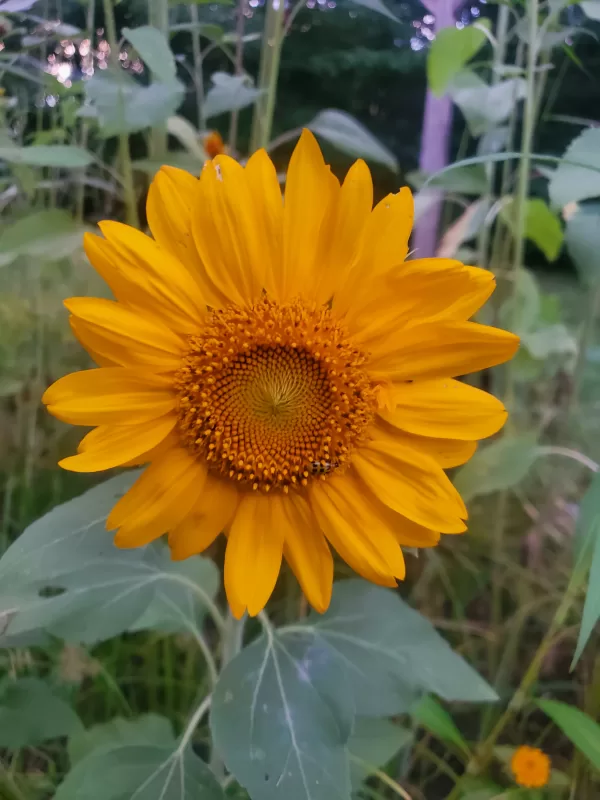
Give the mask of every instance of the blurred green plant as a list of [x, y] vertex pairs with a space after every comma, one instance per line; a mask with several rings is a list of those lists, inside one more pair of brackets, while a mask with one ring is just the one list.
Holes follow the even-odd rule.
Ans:
[[[600, 128], [586, 120], [562, 156], [536, 150], [536, 126], [553, 111], [562, 77], [553, 71], [555, 54], [562, 50], [576, 64], [575, 45], [585, 28], [564, 23], [568, 4], [550, 0], [500, 5], [494, 22], [444, 28], [427, 52], [427, 77], [431, 92], [448, 97], [466, 123], [457, 160], [433, 174], [413, 173], [417, 217], [428, 215], [432, 188], [446, 201], [437, 255], [471, 261], [496, 273], [499, 300], [483, 314], [520, 334], [524, 346], [512, 365], [476, 379], [503, 396], [512, 413], [506, 435], [484, 446], [454, 477], [472, 510], [472, 539], [448, 554], [420, 554], [412, 598], [423, 614], [391, 592], [348, 579], [335, 585], [333, 606], [324, 616], [308, 615], [290, 588], [257, 626], [236, 623], [221, 611], [216, 566], [204, 557], [174, 565], [161, 545], [133, 553], [114, 550], [103, 529], [109, 507], [133, 477], [118, 476], [59, 506], [77, 490], [48, 469], [64, 446], [65, 431], [39, 415], [39, 394], [52, 378], [85, 361], [70, 343], [60, 305], [65, 295], [90, 292], [94, 279], [81, 253], [81, 234], [101, 215], [139, 224], [147, 178], [166, 162], [200, 173], [209, 122], [228, 124], [227, 149], [240, 160], [239, 113], [252, 114], [250, 152], [262, 145], [273, 152], [298, 136], [297, 127], [274, 136], [282, 53], [304, 4], [267, 0], [262, 33], [246, 33], [249, 5], [240, 0], [232, 31], [210, 21], [210, 9], [155, 0], [143, 9], [148, 24], [117, 30], [118, 4], [103, 2], [107, 47], [96, 40], [96, 3], [87, 2], [85, 30], [30, 15], [33, 0], [0, 0], [0, 82], [33, 85], [37, 103], [28, 108], [18, 88], [0, 97], [0, 450], [6, 478], [1, 504], [0, 645], [5, 657], [0, 692], [0, 791], [9, 798], [213, 800], [227, 796], [295, 800], [365, 797], [536, 798], [594, 798], [600, 785], [600, 663], [594, 631], [599, 617], [598, 477], [585, 488], [599, 458], [596, 339], [600, 284]], [[342, 109], [325, 109], [301, 122], [340, 154], [363, 157], [397, 175], [397, 156], [359, 121]], [[553, 746], [558, 761], [546, 790], [513, 789], [506, 768], [515, 746], [530, 735]], [[532, 246], [553, 263], [565, 249], [584, 288], [572, 314], [531, 270]], [[39, 67], [64, 37], [95, 52], [93, 77], [69, 85]], [[398, 16], [380, 0], [356, 1], [394, 27]], [[256, 77], [246, 72], [246, 47], [258, 41], [261, 61]], [[172, 53], [172, 36], [191, 39], [192, 64]], [[179, 114], [188, 88], [195, 97], [195, 122]], [[36, 68], [23, 67], [16, 58], [23, 49], [40, 54]], [[557, 665], [566, 650], [582, 685]], [[79, 646], [74, 680], [61, 664]], [[589, 19], [600, 19], [596, 1], [580, 4]], [[429, 620], [453, 637], [452, 650]], [[573, 760], [558, 730], [580, 753]], [[567, 518], [565, 534], [558, 521], [557, 505]], [[206, 69], [217, 54], [221, 68]]]

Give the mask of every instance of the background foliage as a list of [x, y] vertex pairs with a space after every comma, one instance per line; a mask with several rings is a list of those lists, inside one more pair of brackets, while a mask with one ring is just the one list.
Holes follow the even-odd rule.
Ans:
[[[221, 2], [0, 0], [0, 797], [10, 800], [168, 800], [386, 798], [489, 800], [493, 798], [596, 798], [600, 789], [600, 662], [596, 627], [600, 612], [600, 355], [597, 320], [600, 300], [600, 233], [599, 2], [542, 1], [454, 4], [450, 24], [441, 24], [450, 0], [316, 0], [295, 3]], [[523, 347], [512, 364], [472, 379], [502, 397], [512, 412], [507, 430], [452, 476], [471, 510], [470, 534], [410, 557], [408, 578], [397, 593], [340, 574], [326, 615], [309, 614], [292, 577], [284, 574], [267, 616], [238, 624], [223, 611], [219, 547], [182, 563], [172, 563], [162, 542], [137, 551], [117, 551], [103, 528], [110, 507], [136, 477], [131, 472], [104, 480], [57, 471], [56, 460], [73, 450], [76, 433], [40, 412], [39, 397], [51, 380], [88, 362], [70, 335], [62, 301], [66, 296], [105, 293], [81, 251], [82, 234], [105, 217], [144, 227], [147, 182], [163, 162], [200, 172], [213, 130], [220, 133], [232, 154], [242, 160], [257, 146], [268, 146], [283, 178], [289, 154], [302, 125], [315, 131], [335, 172], [342, 175], [356, 155], [367, 159], [375, 177], [377, 198], [407, 182], [415, 189], [420, 253], [454, 257], [494, 270], [499, 289], [481, 318], [519, 332]], [[511, 755], [521, 743], [543, 747], [553, 760], [550, 782], [543, 790], [517, 788], [510, 770]], [[428, 118], [429, 102], [448, 111], [447, 151], [432, 175], [426, 126], [444, 138], [439, 115]]]

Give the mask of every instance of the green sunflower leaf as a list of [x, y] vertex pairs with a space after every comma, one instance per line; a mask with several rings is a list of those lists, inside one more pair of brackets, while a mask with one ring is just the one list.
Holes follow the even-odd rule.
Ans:
[[71, 255], [81, 249], [82, 236], [86, 228], [74, 220], [68, 212], [60, 209], [49, 209], [30, 213], [13, 222], [4, 225], [0, 238], [0, 267], [5, 266], [22, 256], [49, 261], [58, 261]]
[[[443, 95], [451, 81], [480, 49], [487, 40], [486, 34], [482, 28], [483, 22], [476, 25], [470, 25], [460, 29], [453, 27], [446, 27], [439, 31], [431, 44], [427, 60], [427, 75], [429, 87], [434, 94], [439, 96]], [[489, 23], [485, 26], [489, 27]]]
[[220, 583], [220, 572], [212, 560], [198, 556], [189, 558], [182, 562], [173, 563], [165, 552], [163, 564], [166, 568], [166, 574], [173, 575], [173, 579], [164, 581], [141, 616], [129, 629], [130, 631], [147, 630], [156, 630], [166, 633], [186, 632], [193, 634], [200, 615], [206, 611], [207, 603], [216, 596]]
[[568, 219], [566, 223], [565, 241], [568, 252], [574, 263], [580, 278], [588, 287], [596, 286], [600, 281], [600, 202], [589, 202], [578, 206], [576, 211]]
[[394, 172], [398, 172], [398, 162], [393, 153], [376, 139], [368, 130], [353, 117], [345, 112], [334, 109], [326, 109], [318, 113], [306, 126], [314, 133], [342, 151], [354, 157], [360, 157], [384, 165]]
[[492, 130], [509, 118], [519, 100], [525, 98], [526, 88], [526, 83], [521, 77], [502, 81], [494, 86], [490, 86], [484, 83], [474, 86], [462, 86], [452, 87], [450, 91], [453, 100], [457, 104], [464, 116], [472, 136], [478, 137]]
[[[545, 201], [540, 198], [527, 198], [525, 210], [525, 236], [541, 250], [549, 261], [553, 261], [558, 257], [563, 241], [563, 233], [560, 221], [554, 212], [550, 210]], [[500, 216], [511, 232], [516, 235], [517, 231], [516, 206], [515, 202], [512, 198], [501, 210]]]
[[346, 674], [352, 694], [357, 715], [388, 716], [408, 711], [422, 691], [434, 693], [449, 701], [492, 702], [497, 701], [497, 695], [484, 679], [453, 651], [428, 620], [406, 604], [398, 594], [359, 580], [352, 579], [335, 583], [331, 606], [323, 615], [312, 614], [305, 624], [283, 628], [279, 633], [287, 645], [294, 640], [298, 648], [304, 647], [306, 652], [311, 648], [334, 654], [339, 660], [338, 674]]
[[79, 116], [91, 117], [97, 120], [102, 134], [107, 137], [122, 133], [131, 133], [161, 124], [174, 114], [181, 104], [184, 94], [184, 86], [176, 79], [166, 82], [157, 80], [146, 86], [141, 85], [125, 72], [116, 73], [112, 70], [108, 69], [102, 72], [97, 71], [85, 84], [87, 104], [80, 109]]
[[204, 116], [209, 119], [223, 113], [241, 109], [254, 103], [261, 94], [261, 90], [255, 88], [251, 85], [248, 77], [244, 75], [240, 76], [232, 75], [222, 72], [216, 72], [211, 75], [212, 86], [207, 93], [204, 104]]
[[549, 183], [549, 194], [552, 205], [556, 208], [563, 208], [569, 203], [600, 196], [600, 128], [589, 128], [572, 140], [564, 154], [564, 159], [553, 173]]
[[112, 744], [93, 751], [77, 763], [57, 789], [53, 800], [147, 800], [224, 800], [225, 795], [207, 765], [188, 747], [183, 749], [154, 744]]
[[211, 604], [218, 585], [217, 569], [212, 562], [197, 556], [182, 562], [173, 562], [165, 545], [160, 543], [133, 550], [121, 550], [114, 546], [112, 535], [104, 527], [113, 504], [126, 492], [139, 472], [111, 479], [71, 501], [56, 508], [30, 526], [9, 548], [0, 560], [0, 648], [41, 642], [46, 632], [73, 642], [96, 643], [131, 629], [156, 629], [167, 632], [184, 631], [196, 635], [203, 614]]
[[123, 28], [123, 34], [133, 46], [149, 69], [154, 80], [147, 86], [142, 85], [121, 69], [110, 69], [96, 73], [85, 85], [87, 105], [80, 109], [80, 116], [91, 116], [96, 118], [103, 134], [109, 136], [121, 133], [130, 133], [164, 123], [180, 107], [184, 94], [184, 86], [177, 79], [175, 58], [163, 33], [151, 26], [141, 26], [137, 28]]
[[68, 747], [69, 758], [72, 766], [96, 750], [117, 745], [138, 745], [148, 744], [175, 748], [176, 742], [173, 732], [171, 722], [166, 718], [156, 714], [148, 713], [133, 719], [125, 719], [121, 717], [116, 717], [105, 723], [96, 725], [69, 738]]
[[81, 147], [70, 145], [60, 145], [34, 145], [22, 147], [10, 146], [0, 148], [0, 160], [12, 163], [40, 167], [49, 167], [71, 169], [88, 167], [93, 161], [93, 155]]
[[487, 184], [486, 171], [483, 164], [475, 164], [461, 167], [429, 176], [417, 171], [409, 172], [406, 177], [410, 184], [420, 189], [426, 181], [427, 185], [424, 189], [438, 188], [446, 191], [469, 195], [480, 195], [485, 193]]
[[[255, 800], [329, 800], [350, 797], [350, 773], [355, 781], [388, 759], [408, 742], [406, 732], [375, 721], [354, 721], [354, 710], [359, 717], [385, 717], [408, 711], [422, 690], [436, 693], [449, 700], [488, 702], [498, 699], [494, 691], [439, 635], [428, 620], [406, 605], [395, 593], [356, 579], [335, 584], [330, 608], [324, 615], [311, 614], [304, 623], [275, 630], [268, 628], [266, 634], [235, 657], [222, 672], [213, 697], [211, 725], [214, 742], [228, 769]], [[366, 730], [372, 733], [371, 749], [367, 755], [365, 749]], [[354, 752], [353, 769], [349, 773], [349, 759]]]
[[353, 720], [352, 699], [335, 655], [325, 646], [316, 643], [308, 647], [270, 630], [267, 634], [245, 649], [229, 663], [221, 674], [213, 696], [210, 720], [214, 743], [229, 770], [255, 800], [350, 800], [349, 758], [346, 747]]
[[110, 479], [87, 491], [78, 497], [56, 507], [33, 523], [13, 542], [0, 559], [0, 585], [3, 590], [10, 586], [28, 586], [38, 581], [50, 581], [59, 576], [79, 568], [88, 561], [95, 559], [118, 559], [120, 551], [114, 546], [111, 536], [107, 534], [105, 524], [111, 509], [141, 474], [139, 469]]
[[600, 0], [584, 0], [580, 4], [582, 9], [588, 18], [598, 21], [600, 21]]
[[35, 678], [22, 678], [15, 680], [6, 677], [0, 684], [0, 746], [12, 749], [37, 745], [49, 740], [70, 735], [80, 735], [84, 729], [78, 716], [68, 703], [64, 700], [46, 683]]
[[145, 25], [132, 29], [125, 26], [122, 30], [122, 34], [133, 46], [156, 79], [166, 83], [176, 80], [176, 62], [167, 40], [163, 33], [152, 26]]

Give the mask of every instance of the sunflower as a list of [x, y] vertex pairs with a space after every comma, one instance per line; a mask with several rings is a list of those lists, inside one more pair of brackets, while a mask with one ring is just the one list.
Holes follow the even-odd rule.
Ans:
[[445, 259], [406, 260], [414, 203], [406, 187], [372, 207], [373, 189], [369, 170], [361, 159], [350, 168], [342, 185], [330, 171], [311, 132], [304, 131], [290, 161], [283, 202], [274, 165], [264, 151], [255, 152], [244, 167], [224, 154], [207, 163], [199, 180], [179, 169], [164, 167], [154, 179], [148, 195], [147, 214], [152, 238], [117, 221], [99, 224], [104, 238], [86, 234], [85, 247], [90, 261], [110, 287], [115, 299], [73, 298], [67, 301], [72, 329], [99, 367], [64, 376], [47, 390], [43, 399], [52, 415], [68, 423], [96, 427], [82, 439], [77, 454], [59, 462], [63, 468], [84, 473], [146, 463], [148, 467], [112, 510], [106, 522], [120, 548], [141, 547], [166, 533], [174, 560], [202, 552], [223, 532], [227, 537], [224, 582], [232, 613], [256, 615], [269, 600], [285, 557], [312, 606], [322, 613], [330, 603], [334, 567], [331, 547], [358, 573], [378, 585], [393, 586], [406, 575], [402, 547], [436, 546], [442, 533], [463, 533], [467, 510], [443, 469], [465, 463], [476, 449], [476, 440], [496, 433], [507, 416], [499, 400], [454, 378], [504, 362], [514, 354], [519, 339], [511, 333], [468, 321], [494, 291], [492, 273]]
[[547, 785], [550, 778], [551, 766], [550, 758], [542, 750], [525, 745], [516, 748], [511, 760], [511, 770], [515, 778], [515, 782], [520, 786], [526, 788], [541, 788]]

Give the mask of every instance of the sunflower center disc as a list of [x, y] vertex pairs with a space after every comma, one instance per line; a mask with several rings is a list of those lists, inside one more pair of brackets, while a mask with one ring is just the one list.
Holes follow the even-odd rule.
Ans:
[[350, 343], [348, 335], [325, 308], [312, 308], [296, 302], [281, 305], [265, 299], [248, 308], [230, 307], [212, 312], [202, 335], [190, 337], [189, 350], [176, 377], [176, 387], [179, 394], [178, 427], [183, 444], [198, 457], [205, 457], [213, 467], [230, 478], [267, 491], [273, 488], [288, 490], [289, 486], [306, 486], [312, 478], [323, 478], [347, 464], [352, 450], [363, 437], [376, 409], [375, 388], [363, 369], [366, 357]]

